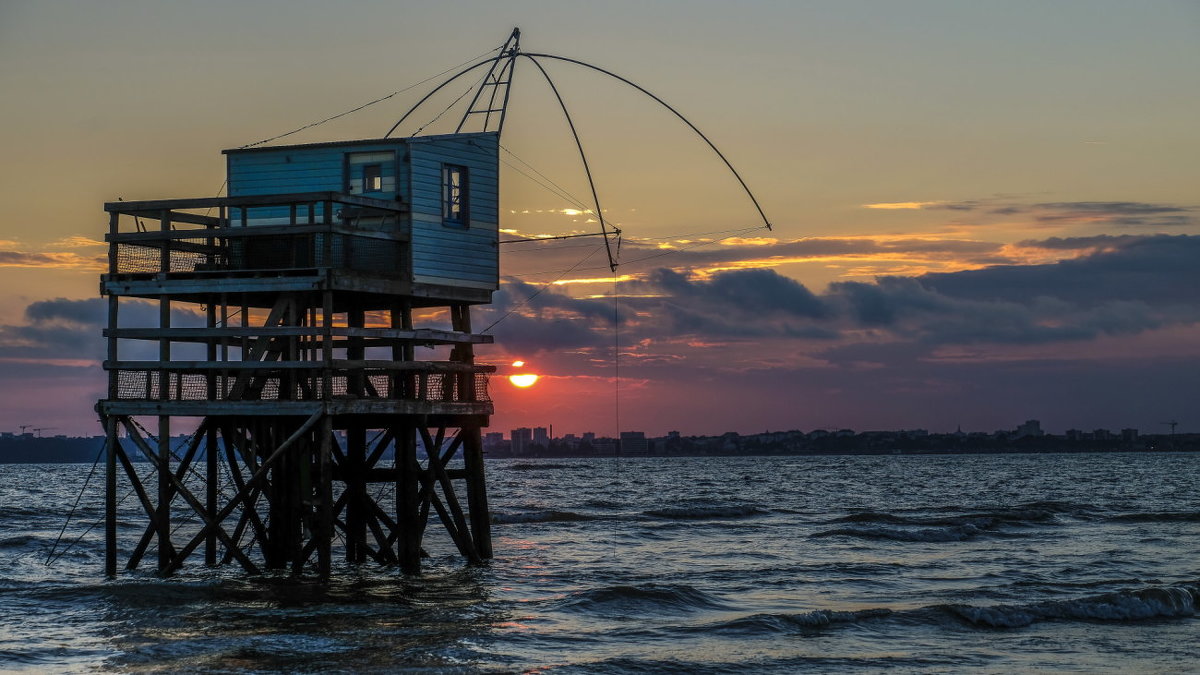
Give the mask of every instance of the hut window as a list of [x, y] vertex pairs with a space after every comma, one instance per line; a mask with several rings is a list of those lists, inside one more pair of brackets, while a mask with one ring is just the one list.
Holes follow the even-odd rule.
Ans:
[[445, 224], [462, 226], [466, 226], [468, 222], [467, 203], [467, 168], [463, 166], [443, 164], [443, 220]]
[[383, 188], [382, 165], [378, 164], [363, 165], [362, 171], [363, 183], [363, 192], [381, 192]]

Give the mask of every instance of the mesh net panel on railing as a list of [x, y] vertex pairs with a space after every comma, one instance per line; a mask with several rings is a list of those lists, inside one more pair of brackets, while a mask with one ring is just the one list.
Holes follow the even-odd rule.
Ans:
[[[209, 246], [206, 239], [179, 239], [170, 241], [169, 257], [166, 272], [194, 272], [202, 269], [221, 266], [223, 260], [223, 252], [219, 246]], [[163, 247], [154, 245], [122, 243], [117, 245], [117, 273], [127, 274], [140, 273], [157, 273], [163, 270], [161, 255]]]
[[[419, 374], [390, 371], [365, 371], [360, 374], [336, 374], [331, 379], [332, 397], [375, 398], [394, 400], [416, 400], [428, 402], [490, 402], [487, 373], [427, 373]], [[324, 395], [324, 378], [318, 373], [295, 371], [283, 374], [277, 371], [250, 375], [209, 375], [202, 373], [168, 373], [166, 400], [179, 401], [231, 400], [321, 400]], [[117, 398], [123, 400], [162, 400], [160, 373], [155, 371], [121, 370], [117, 372]]]
[[[326, 266], [388, 276], [407, 276], [408, 266], [403, 242], [340, 234], [307, 233], [294, 235], [230, 237], [227, 245], [209, 245], [206, 239], [172, 239], [166, 272], [187, 273], [209, 270], [255, 271], [260, 270], [304, 269]], [[157, 273], [164, 271], [161, 258], [162, 247], [158, 245], [123, 243], [117, 245], [117, 274]], [[331, 236], [329, 251], [325, 250], [325, 238]]]

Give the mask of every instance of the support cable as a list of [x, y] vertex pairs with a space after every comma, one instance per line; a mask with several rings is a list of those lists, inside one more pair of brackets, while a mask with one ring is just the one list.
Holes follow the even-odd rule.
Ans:
[[[590, 168], [581, 141], [567, 107], [556, 86], [543, 66], [531, 55], [527, 53], [522, 54], [530, 59], [542, 74], [546, 80], [559, 103], [570, 129], [578, 149], [595, 205], [595, 212], [604, 236], [604, 244], [608, 259], [610, 271], [615, 273], [618, 263], [608, 236], [606, 225]], [[619, 240], [621, 231], [614, 227], [615, 233]]]
[[552, 285], [580, 266], [603, 248], [602, 246], [596, 246], [592, 251], [582, 258], [570, 268], [563, 271], [560, 276], [553, 280], [545, 283], [541, 287], [528, 297], [516, 305], [498, 319], [481, 331], [481, 334], [487, 334], [494, 327], [525, 306]]
[[426, 128], [436, 122], [463, 99], [468, 94], [482, 85], [484, 79], [480, 79], [469, 87], [444, 109], [428, 122], [417, 129], [412, 135], [417, 136]]
[[576, 200], [568, 193], [562, 192], [527, 173], [519, 167], [501, 158], [500, 162], [507, 166], [549, 192], [562, 199], [573, 206], [577, 206], [581, 212], [591, 212], [587, 206]]
[[[706, 246], [718, 244], [728, 239], [750, 232], [762, 229], [761, 226], [756, 225], [737, 230], [728, 230], [724, 232], [734, 232], [728, 236], [715, 240], [699, 242], [678, 248], [666, 250], [631, 260], [624, 261], [620, 264], [626, 266], [652, 259], [679, 253], [696, 248]], [[544, 270], [535, 272], [507, 275], [516, 278], [521, 278], [563, 272], [563, 276], [572, 271], [599, 271], [607, 268], [601, 267], [578, 268], [574, 266], [567, 270]], [[555, 281], [564, 278], [560, 276]]]
[[237, 149], [245, 149], [265, 144], [329, 122], [359, 111], [392, 98], [400, 94], [408, 91], [448, 73], [463, 65], [497, 50], [492, 49], [459, 64], [411, 85], [348, 110], [315, 122], [310, 123], [290, 131], [266, 139], [241, 146]]
[[[482, 60], [460, 71], [440, 84], [428, 93], [408, 110], [383, 136], [384, 139], [389, 138], [403, 122], [417, 110], [422, 105], [436, 93], [460, 77], [482, 66], [499, 60], [507, 57], [500, 55]], [[497, 50], [490, 50], [489, 53]]]
[[619, 297], [618, 288], [620, 277], [614, 274], [612, 278], [613, 290], [613, 338], [614, 342], [613, 355], [614, 389], [614, 416], [617, 434], [617, 439], [619, 444], [621, 431], [620, 420], [620, 330]]
[[[520, 50], [520, 28], [514, 28], [508, 39], [500, 48], [502, 57], [508, 57], [507, 62], [500, 68], [500, 72], [496, 74], [496, 68], [500, 60], [495, 61], [485, 76], [484, 81], [490, 81], [492, 91], [488, 99], [486, 111], [476, 111], [475, 107], [483, 92], [483, 85], [479, 86], [472, 100], [454, 132], [456, 134], [460, 133], [471, 115], [484, 112], [485, 116], [483, 127], [485, 131], [488, 126], [494, 109], [497, 90], [502, 82], [505, 87], [505, 94], [500, 113], [497, 133], [502, 131], [507, 108], [508, 96], [510, 89], [516, 60], [515, 56]], [[504, 80], [507, 74], [508, 80]]]
[[[556, 189], [558, 194], [564, 197], [570, 202], [584, 210], [587, 209], [582, 200], [573, 195], [567, 190], [555, 182], [527, 161], [517, 155], [503, 144], [498, 144], [500, 149], [531, 170]], [[528, 176], [527, 174], [522, 174]]]
[[[55, 554], [57, 548], [63, 538], [65, 531], [76, 511], [84, 493], [96, 472], [99, 462], [104, 455], [105, 451], [108, 446], [108, 438], [106, 434], [105, 439], [81, 488], [48, 554], [44, 564], [48, 566], [56, 559]], [[70, 545], [63, 552], [64, 555], [70, 548]], [[85, 534], [92, 529], [89, 527]]]
[[576, 234], [546, 236], [532, 237], [503, 240], [496, 242], [499, 244], [504, 244], [523, 243], [551, 241], [586, 237], [601, 236], [603, 233], [574, 233]]

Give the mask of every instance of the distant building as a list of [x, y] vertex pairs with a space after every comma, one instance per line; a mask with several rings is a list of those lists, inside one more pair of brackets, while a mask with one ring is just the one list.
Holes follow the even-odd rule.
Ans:
[[1037, 438], [1042, 437], [1044, 433], [1040, 426], [1040, 420], [1027, 420], [1025, 423], [1017, 427], [1013, 434], [1013, 439], [1019, 439], [1027, 437], [1032, 437]]
[[645, 455], [649, 455], [649, 444], [645, 436], [644, 432], [636, 431], [620, 432], [620, 442], [621, 454], [630, 456]]
[[596, 437], [594, 432], [584, 432], [581, 437], [581, 442], [591, 444], [595, 444]]
[[512, 455], [517, 456], [522, 456], [530, 454], [532, 450], [532, 431], [528, 428], [522, 427], [511, 431], [510, 434]]
[[538, 446], [545, 449], [550, 447], [550, 438], [546, 427], [535, 427], [532, 432], [532, 441], [533, 445]]
[[1139, 437], [1138, 430], [1134, 428], [1121, 429], [1121, 437], [1124, 442], [1131, 444], [1136, 443]]

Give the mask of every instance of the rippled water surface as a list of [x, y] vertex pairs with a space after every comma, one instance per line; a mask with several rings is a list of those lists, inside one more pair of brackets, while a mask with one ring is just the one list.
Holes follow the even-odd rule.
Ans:
[[[104, 581], [99, 528], [83, 533], [103, 512], [94, 478], [63, 538], [82, 539], [51, 567], [43, 564], [90, 467], [78, 465], [0, 465], [0, 670], [348, 672], [412, 670], [426, 672], [553, 670], [558, 672], [897, 671], [989, 672], [1046, 669], [1094, 672], [1176, 672], [1200, 669], [1200, 455], [1186, 454], [1045, 455], [501, 460], [488, 464], [497, 558], [476, 569], [460, 564], [441, 535], [432, 539], [426, 574], [412, 579], [374, 566], [340, 568], [329, 586], [277, 577], [247, 578], [231, 566], [214, 572], [196, 565], [168, 580], [143, 571]], [[124, 505], [131, 531], [139, 521], [132, 499]]]

